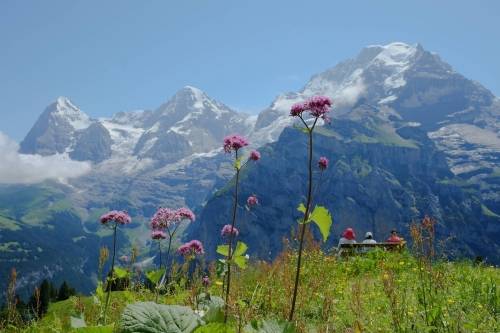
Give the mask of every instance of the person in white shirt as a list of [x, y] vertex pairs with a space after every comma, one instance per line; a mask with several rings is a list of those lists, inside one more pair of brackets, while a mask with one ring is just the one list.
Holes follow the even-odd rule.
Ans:
[[375, 244], [377, 243], [376, 240], [373, 239], [373, 234], [370, 232], [366, 232], [365, 237], [365, 238], [362, 243], [365, 244]]

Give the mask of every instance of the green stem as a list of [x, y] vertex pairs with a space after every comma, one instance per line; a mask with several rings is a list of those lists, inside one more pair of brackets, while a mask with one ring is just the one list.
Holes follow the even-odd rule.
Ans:
[[107, 293], [104, 312], [104, 316], [103, 320], [104, 322], [104, 326], [106, 323], [106, 319], [107, 311], [109, 304], [111, 292], [111, 282], [113, 281], [114, 273], [115, 258], [116, 252], [116, 233], [118, 224], [115, 220], [115, 224], [113, 228], [113, 251], [112, 260], [111, 273], [111, 277], [108, 277], [107, 289]]
[[160, 264], [159, 267], [160, 271], [162, 267], [162, 255], [161, 242], [162, 241], [158, 240], [159, 257]]
[[302, 257], [304, 237], [306, 228], [306, 222], [309, 216], [312, 198], [312, 194], [313, 182], [312, 178], [313, 174], [312, 167], [313, 145], [313, 131], [317, 121], [317, 117], [314, 122], [314, 123], [310, 129], [302, 118], [301, 119], [308, 130], [309, 143], [308, 150], [308, 169], [309, 173], [308, 178], [308, 193], [306, 206], [306, 210], [304, 214], [303, 222], [301, 226], [299, 244], [299, 251], [298, 256], [297, 267], [295, 277], [294, 289], [293, 294], [291, 308], [288, 320], [292, 321], [294, 315], [297, 295], [300, 277], [300, 273]]
[[[234, 235], [233, 230], [235, 225], [238, 199], [238, 188], [240, 168], [236, 168], [235, 191], [234, 201], [233, 208], [233, 214], [228, 245], [227, 269], [227, 280], [226, 291], [225, 304], [224, 323], [227, 323], [229, 307], [230, 281], [231, 281], [231, 268], [232, 250], [232, 246]], [[237, 161], [238, 158], [238, 152], [237, 149], [235, 155]]]

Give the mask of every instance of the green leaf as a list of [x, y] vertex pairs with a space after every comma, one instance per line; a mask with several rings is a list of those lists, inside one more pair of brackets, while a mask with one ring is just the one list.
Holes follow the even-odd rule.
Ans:
[[114, 270], [114, 274], [115, 272], [116, 277], [121, 278], [126, 278], [128, 275], [128, 271], [124, 269], [119, 267], [115, 267]]
[[165, 273], [165, 268], [161, 268], [163, 269], [153, 270], [146, 273], [146, 277], [154, 284], [158, 284], [158, 283]]
[[234, 251], [234, 256], [240, 256], [244, 254], [247, 251], [248, 247], [244, 242], [242, 242], [238, 241], [236, 247]]
[[269, 320], [270, 319], [262, 321], [253, 321], [246, 326], [245, 325], [244, 332], [247, 333], [296, 333], [296, 328], [291, 323], [284, 321], [278, 321], [273, 319]]
[[196, 329], [194, 333], [236, 333], [235, 329], [225, 324], [221, 323], [210, 323], [207, 325], [201, 326]]
[[239, 170], [241, 169], [241, 165], [242, 157], [240, 157], [236, 159], [234, 165], [235, 169]]
[[329, 211], [325, 207], [319, 206], [315, 206], [314, 210], [311, 215], [310, 219], [315, 222], [317, 226], [318, 226], [323, 237], [323, 241], [325, 242], [329, 236], [330, 234], [330, 230], [332, 223], [332, 218]]
[[78, 328], [74, 330], [75, 332], [88, 333], [113, 333], [114, 327], [113, 325], [109, 325], [105, 326], [101, 326], [85, 327]]
[[216, 252], [226, 257], [229, 256], [229, 249], [228, 245], [219, 245], [217, 248]]
[[236, 265], [241, 269], [245, 269], [247, 267], [248, 259], [246, 256], [235, 256], [237, 257], [233, 257], [233, 260]]
[[297, 208], [297, 210], [303, 213], [304, 215], [306, 211], [306, 208], [304, 204], [302, 203], [301, 202]]
[[193, 310], [185, 306], [156, 304], [152, 302], [138, 302], [127, 306], [122, 315], [120, 323], [121, 327], [121, 333], [191, 333], [204, 322], [196, 315]]

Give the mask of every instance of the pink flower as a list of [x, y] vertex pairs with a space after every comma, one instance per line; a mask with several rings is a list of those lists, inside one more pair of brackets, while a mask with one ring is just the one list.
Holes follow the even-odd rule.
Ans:
[[258, 198], [254, 195], [252, 195], [248, 197], [247, 201], [247, 205], [250, 207], [251, 207], [258, 204]]
[[180, 221], [179, 217], [175, 210], [160, 207], [156, 212], [152, 218], [151, 221], [151, 228], [154, 230], [160, 230], [168, 228], [174, 224]]
[[188, 219], [192, 221], [195, 221], [195, 215], [190, 209], [183, 207], [178, 209], [177, 208], [176, 214], [180, 217], [181, 221], [183, 219]]
[[229, 154], [232, 150], [237, 151], [241, 148], [248, 145], [249, 144], [247, 139], [242, 136], [235, 134], [233, 134], [225, 137], [223, 147], [225, 152]]
[[160, 240], [165, 239], [167, 238], [167, 234], [164, 232], [160, 230], [153, 230], [151, 234], [151, 238], [155, 240]]
[[183, 207], [176, 210], [171, 209], [167, 208], [159, 208], [151, 220], [151, 228], [154, 230], [160, 230], [168, 228], [173, 225], [182, 221], [186, 219], [193, 221], [195, 220], [195, 216], [193, 212], [187, 208]]
[[204, 249], [202, 243], [198, 240], [193, 240], [191, 241], [186, 243], [180, 246], [177, 251], [180, 254], [186, 256], [197, 255], [204, 254]]
[[323, 170], [327, 169], [329, 161], [326, 157], [320, 157], [318, 161], [318, 167], [322, 170]]
[[329, 97], [323, 96], [312, 96], [307, 102], [308, 109], [311, 115], [318, 118], [322, 118], [325, 119], [327, 114], [330, 110], [332, 103]]
[[296, 117], [301, 116], [304, 111], [309, 111], [310, 115], [317, 118], [321, 118], [326, 121], [330, 121], [327, 115], [330, 110], [332, 103], [330, 98], [325, 96], [314, 96], [310, 98], [305, 102], [295, 103], [291, 108], [290, 115]]
[[221, 236], [224, 237], [229, 236], [227, 235], [233, 234], [236, 238], [239, 234], [239, 232], [237, 228], [230, 226], [232, 225], [226, 224], [228, 225], [224, 225], [221, 231]]
[[109, 222], [113, 221], [117, 223], [122, 225], [131, 223], [131, 217], [124, 211], [119, 211], [113, 210], [101, 216], [100, 220], [101, 224], [106, 224]]
[[303, 112], [307, 110], [307, 103], [305, 102], [298, 102], [300, 103], [296, 103], [291, 107], [290, 116], [296, 117], [301, 115]]
[[261, 156], [259, 152], [257, 150], [253, 150], [252, 152], [251, 150], [250, 156], [250, 160], [257, 161], [261, 158]]

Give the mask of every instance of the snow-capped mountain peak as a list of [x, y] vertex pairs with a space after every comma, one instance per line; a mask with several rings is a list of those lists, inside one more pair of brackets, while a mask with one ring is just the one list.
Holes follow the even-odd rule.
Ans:
[[50, 113], [54, 116], [67, 121], [73, 128], [75, 130], [80, 130], [88, 128], [91, 125], [92, 121], [88, 115], [83, 112], [76, 106], [71, 102], [69, 98], [63, 96], [59, 96], [53, 105], [53, 109]]

